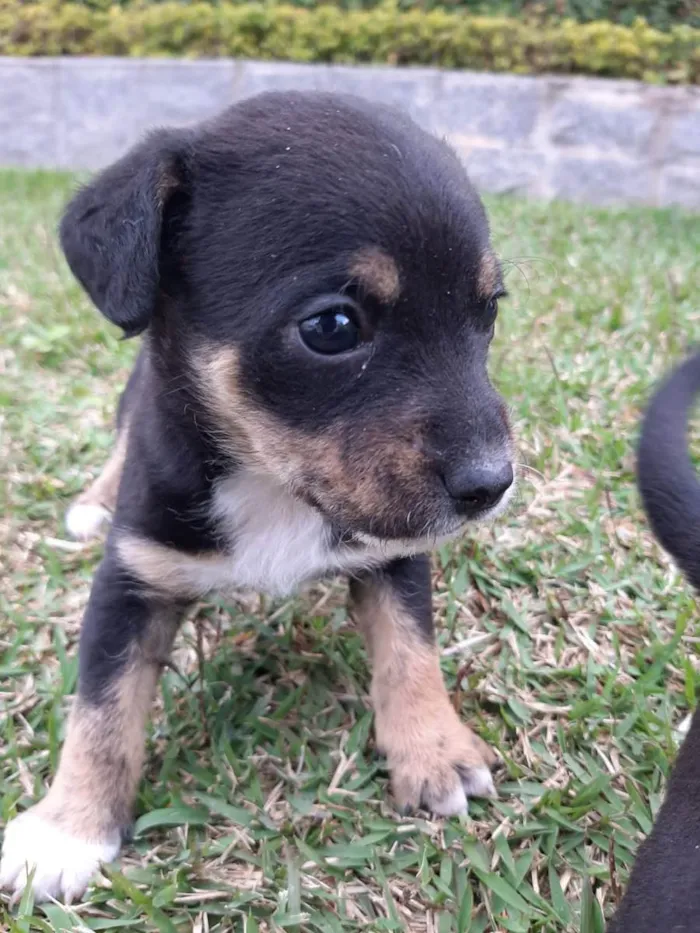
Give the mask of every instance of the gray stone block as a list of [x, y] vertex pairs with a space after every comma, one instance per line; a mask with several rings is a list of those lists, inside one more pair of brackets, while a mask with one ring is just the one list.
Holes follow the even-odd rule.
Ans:
[[603, 152], [616, 151], [632, 155], [640, 155], [649, 145], [657, 119], [655, 111], [637, 106], [611, 107], [602, 102], [590, 102], [577, 99], [563, 98], [556, 101], [550, 115], [550, 141], [559, 146], [582, 146], [591, 147]]
[[700, 160], [700, 107], [696, 110], [677, 116], [672, 122], [666, 148], [665, 157], [670, 161], [690, 157]]
[[546, 170], [546, 157], [540, 152], [515, 149], [509, 147], [501, 149], [468, 146], [448, 137], [465, 164], [470, 178], [478, 190], [500, 194], [534, 194], [538, 192], [539, 182]]
[[[700, 95], [697, 88], [666, 88], [634, 82], [582, 78], [534, 77], [442, 71], [431, 68], [358, 67], [264, 62], [58, 58], [30, 60], [0, 57], [0, 164], [95, 170], [116, 159], [152, 127], [193, 124], [219, 111], [231, 102], [265, 90], [295, 88], [348, 92], [407, 111], [428, 130], [448, 137], [463, 159], [476, 185], [485, 191], [518, 193], [600, 203], [677, 204], [700, 211]], [[663, 118], [664, 134], [657, 134], [656, 118]]]
[[51, 167], [56, 165], [58, 157], [57, 138], [61, 117], [56, 105], [57, 87], [57, 65], [53, 60], [39, 63], [3, 58], [0, 62], [0, 164], [33, 167]]
[[575, 201], [594, 204], [653, 203], [653, 172], [650, 164], [641, 161], [635, 162], [560, 157], [554, 164], [550, 177], [550, 190], [554, 197]]
[[235, 66], [228, 61], [194, 62], [173, 60], [134, 61], [115, 59], [66, 59], [60, 65], [60, 92], [63, 122], [60, 163], [68, 167], [96, 169], [119, 157], [151, 128], [192, 124], [216, 113], [231, 101]]
[[434, 98], [440, 85], [441, 75], [435, 69], [372, 67], [330, 66], [251, 62], [245, 64], [235, 87], [236, 99], [241, 99], [264, 91], [281, 90], [312, 90], [331, 91], [355, 95], [373, 101], [398, 108], [410, 114], [419, 123], [425, 126], [429, 125]]
[[457, 133], [510, 143], [525, 142], [534, 129], [537, 120], [543, 86], [533, 79], [496, 75], [477, 75], [466, 73], [445, 73], [430, 113], [430, 128], [437, 133]]
[[383, 68], [335, 67], [329, 69], [330, 89], [340, 92], [350, 93], [403, 111], [411, 115], [417, 123], [427, 129], [431, 128], [435, 102], [439, 93], [442, 75], [434, 69], [411, 68], [399, 69], [387, 67]]
[[259, 62], [252, 61], [237, 63], [233, 91], [233, 100], [242, 100], [257, 94], [272, 91], [301, 90], [326, 90], [328, 82], [327, 74], [329, 70], [328, 66], [277, 62]]
[[664, 206], [681, 206], [688, 210], [700, 211], [700, 174], [697, 170], [693, 171], [689, 168], [669, 168], [662, 173], [659, 203]]

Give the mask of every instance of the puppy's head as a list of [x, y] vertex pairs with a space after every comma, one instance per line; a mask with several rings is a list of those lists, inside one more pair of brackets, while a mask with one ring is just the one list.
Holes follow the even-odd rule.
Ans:
[[101, 311], [129, 335], [148, 329], [153, 355], [167, 373], [185, 375], [199, 402], [199, 423], [235, 463], [270, 476], [321, 511], [343, 533], [365, 539], [410, 539], [420, 548], [426, 540], [455, 532], [467, 521], [494, 515], [505, 501], [513, 478], [506, 408], [488, 380], [486, 362], [502, 287], [499, 265], [491, 249], [485, 212], [454, 153], [401, 115], [333, 94], [265, 94], [239, 105], [194, 131], [157, 133], [87, 187], [70, 203], [61, 226], [62, 244], [72, 270]]

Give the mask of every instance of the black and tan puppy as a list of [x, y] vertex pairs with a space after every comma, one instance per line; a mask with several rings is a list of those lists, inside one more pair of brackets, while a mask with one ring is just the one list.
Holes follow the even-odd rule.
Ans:
[[377, 742], [387, 756], [396, 802], [402, 807], [422, 805], [439, 814], [464, 812], [469, 795], [492, 795], [494, 754], [455, 714], [443, 684], [431, 623], [429, 548], [504, 507], [513, 483], [507, 410], [488, 380], [486, 364], [502, 284], [483, 209], [455, 154], [400, 115], [332, 94], [269, 94], [244, 102], [194, 130], [157, 132], [79, 193], [68, 207], [59, 230], [68, 264], [98, 308], [128, 335], [144, 334], [144, 345], [119, 407], [116, 446], [103, 474], [71, 511], [68, 524], [76, 533], [91, 534], [107, 512], [114, 518], [84, 619], [80, 647], [79, 687], [57, 775], [46, 798], [7, 826], [0, 877], [3, 886], [18, 889], [26, 884], [25, 864], [36, 869], [32, 885], [38, 897], [77, 895], [102, 861], [114, 858], [127, 827], [143, 758], [144, 729], [158, 676], [187, 605], [210, 591], [244, 586], [282, 595], [308, 580], [339, 571], [350, 576], [354, 612], [370, 650]]
[[[696, 713], [672, 773], [665, 800], [649, 837], [641, 847], [633, 869], [627, 893], [609, 928], [610, 933], [698, 933], [700, 929], [700, 717]], [[655, 395], [644, 420], [638, 457], [638, 479], [643, 502], [654, 532], [660, 543], [676, 561], [691, 584], [700, 592], [700, 484], [688, 454], [687, 428], [690, 411], [700, 387], [700, 353], [678, 368]]]

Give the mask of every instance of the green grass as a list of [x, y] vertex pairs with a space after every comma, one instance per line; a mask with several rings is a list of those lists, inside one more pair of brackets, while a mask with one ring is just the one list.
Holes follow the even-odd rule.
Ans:
[[[135, 842], [84, 903], [73, 908], [0, 905], [2, 930], [273, 931], [600, 931], [626, 880], [637, 845], [652, 823], [679, 737], [675, 729], [695, 703], [700, 652], [693, 628], [695, 601], [650, 537], [633, 484], [634, 450], [640, 411], [653, 383], [700, 333], [700, 218], [641, 210], [615, 212], [491, 199], [494, 242], [505, 261], [511, 298], [503, 304], [491, 370], [513, 409], [523, 468], [520, 497], [505, 519], [435, 557], [435, 588], [445, 675], [464, 716], [506, 757], [507, 769], [496, 803], [473, 802], [468, 820], [399, 819], [391, 808], [385, 771], [372, 752], [367, 668], [361, 640], [346, 621], [343, 586], [317, 587], [295, 600], [273, 604], [253, 594], [232, 605], [203, 603], [178, 640], [174, 669], [165, 674], [149, 740], [146, 775], [139, 792]], [[45, 790], [56, 764], [68, 697], [75, 688], [78, 625], [101, 547], [67, 543], [62, 520], [67, 504], [107, 457], [114, 401], [136, 351], [90, 307], [61, 260], [54, 233], [57, 214], [73, 183], [69, 177], [0, 173], [1, 471], [0, 518], [0, 819], [3, 823]]]

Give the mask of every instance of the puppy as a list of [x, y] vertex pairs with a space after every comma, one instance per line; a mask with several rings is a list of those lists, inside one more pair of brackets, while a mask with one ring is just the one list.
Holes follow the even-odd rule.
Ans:
[[[618, 912], [609, 927], [609, 933], [657, 933], [662, 930], [693, 933], [700, 930], [700, 719], [696, 713], [672, 773], [665, 800], [649, 837], [641, 847], [632, 872], [628, 889]], [[676, 370], [654, 397], [643, 422], [638, 461], [638, 482], [644, 506], [655, 534], [661, 544], [677, 562], [691, 584], [700, 591], [700, 485], [688, 455], [686, 434], [689, 412], [700, 387], [700, 356], [699, 352]]]
[[27, 882], [25, 864], [34, 869], [34, 896], [74, 897], [82, 891], [100, 863], [115, 858], [129, 823], [144, 753], [144, 729], [159, 673], [188, 604], [210, 592], [249, 586], [278, 596], [325, 574], [349, 574], [354, 615], [368, 643], [378, 746], [385, 753], [398, 808], [425, 807], [437, 814], [461, 813], [470, 795], [492, 795], [495, 755], [455, 714], [442, 679], [431, 619], [430, 547], [503, 509], [514, 485], [506, 407], [488, 380], [487, 356], [503, 286], [482, 205], [453, 152], [400, 114], [332, 94], [271, 93], [238, 104], [196, 129], [157, 131], [81, 191], [68, 206], [59, 229], [62, 247], [73, 272], [99, 310], [128, 336], [143, 334], [143, 346], [119, 405], [116, 444], [102, 475], [71, 509], [67, 525], [85, 537], [113, 514], [102, 563], [96, 572], [80, 639], [79, 685], [57, 774], [46, 798], [9, 824], [5, 835], [0, 883], [18, 892]]

